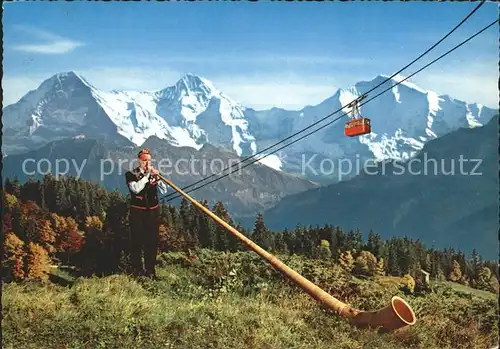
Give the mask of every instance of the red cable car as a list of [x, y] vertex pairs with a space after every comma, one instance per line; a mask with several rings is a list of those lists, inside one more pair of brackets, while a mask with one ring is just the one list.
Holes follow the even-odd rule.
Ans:
[[371, 130], [370, 119], [366, 118], [355, 118], [355, 119], [348, 121], [345, 125], [345, 135], [349, 137], [353, 137], [371, 133]]
[[352, 116], [349, 117], [352, 119], [345, 124], [345, 135], [349, 137], [354, 137], [362, 135], [371, 133], [371, 126], [370, 119], [362, 117], [359, 111], [359, 107], [358, 103], [367, 96], [363, 95], [357, 99], [346, 106], [347, 107], [352, 107]]

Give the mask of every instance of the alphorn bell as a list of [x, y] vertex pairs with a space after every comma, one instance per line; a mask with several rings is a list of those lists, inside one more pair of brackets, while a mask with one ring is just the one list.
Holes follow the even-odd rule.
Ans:
[[308, 293], [311, 297], [327, 306], [331, 310], [350, 321], [354, 325], [358, 327], [377, 328], [382, 331], [389, 332], [416, 323], [416, 317], [414, 312], [408, 303], [402, 298], [397, 296], [393, 296], [389, 305], [376, 311], [364, 311], [353, 308], [349, 305], [340, 301], [298, 273], [256, 244], [216, 215], [204, 206], [189, 196], [169, 180], [159, 174], [159, 178], [176, 191], [187, 199], [198, 208], [208, 215], [216, 222], [238, 238], [245, 244]]

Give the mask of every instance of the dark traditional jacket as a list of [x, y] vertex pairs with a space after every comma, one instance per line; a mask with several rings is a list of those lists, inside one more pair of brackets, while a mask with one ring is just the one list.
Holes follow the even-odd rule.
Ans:
[[[155, 209], [159, 207], [158, 193], [158, 187], [159, 179], [152, 175], [149, 176], [149, 179], [145, 179], [145, 174], [141, 172], [140, 168], [138, 167], [131, 171], [127, 171], [125, 175], [127, 184], [131, 197], [130, 202], [130, 206], [134, 208], [140, 209], [147, 210]], [[145, 186], [139, 193], [135, 193], [130, 187], [131, 182], [145, 182]]]

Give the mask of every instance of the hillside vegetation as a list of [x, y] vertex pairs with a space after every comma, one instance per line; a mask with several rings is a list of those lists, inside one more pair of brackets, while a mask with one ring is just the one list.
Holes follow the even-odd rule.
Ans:
[[[90, 183], [72, 178], [57, 180], [46, 176], [42, 182], [31, 181], [22, 185], [10, 179], [5, 185], [3, 219], [4, 242], [3, 285], [3, 348], [360, 348], [489, 348], [498, 342], [497, 312], [498, 272], [495, 262], [485, 261], [475, 252], [469, 259], [461, 251], [427, 249], [422, 243], [406, 238], [394, 238], [384, 242], [377, 233], [370, 231], [365, 239], [360, 231], [345, 232], [334, 226], [298, 227], [293, 231], [272, 232], [267, 229], [261, 215], [257, 216], [253, 231], [246, 231], [235, 224], [221, 202], [212, 207], [214, 212], [298, 272], [340, 300], [365, 311], [387, 306], [392, 295], [400, 295], [410, 303], [417, 315], [417, 324], [396, 333], [382, 334], [375, 330], [354, 328], [341, 318], [322, 307], [234, 237], [184, 201], [179, 210], [172, 206], [162, 205], [158, 281], [128, 277], [128, 213], [126, 199], [116, 192], [111, 193]], [[430, 271], [430, 285], [423, 279], [421, 269]]]
[[497, 303], [494, 293], [487, 297], [458, 292], [447, 286], [432, 286], [426, 293], [412, 294], [403, 279], [380, 277], [367, 280], [356, 280], [336, 263], [296, 256], [278, 256], [293, 268], [335, 296], [362, 309], [371, 310], [386, 306], [393, 295], [402, 295], [411, 305], [418, 316], [417, 325], [395, 333], [381, 334], [376, 331], [351, 327], [345, 320], [325, 310], [302, 291], [282, 277], [252, 252], [225, 253], [202, 249], [195, 259], [184, 253], [163, 253], [159, 259], [159, 281], [134, 280], [126, 275], [114, 275], [101, 278], [77, 278], [67, 286], [29, 282], [21, 284], [9, 284], [4, 287], [3, 307], [4, 312], [3, 329], [4, 348], [333, 348], [488, 348], [497, 343]]

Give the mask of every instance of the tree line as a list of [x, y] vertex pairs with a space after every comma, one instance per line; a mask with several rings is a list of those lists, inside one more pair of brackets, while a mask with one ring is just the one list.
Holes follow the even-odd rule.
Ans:
[[[128, 253], [129, 248], [128, 195], [123, 195], [117, 191], [109, 191], [92, 182], [72, 177], [57, 178], [47, 174], [41, 181], [30, 179], [21, 185], [17, 178], [5, 180], [3, 195], [4, 208], [3, 213], [4, 261], [2, 273], [4, 280], [46, 279], [51, 265], [60, 264], [77, 268], [84, 275], [105, 275], [129, 270]], [[200, 203], [263, 248], [274, 254], [296, 254], [315, 259], [334, 259], [350, 272], [365, 276], [384, 275], [399, 276], [410, 275], [415, 279], [420, 279], [423, 270], [429, 273], [431, 279], [453, 281], [475, 288], [494, 291], [498, 288], [498, 270], [496, 262], [484, 260], [474, 249], [469, 257], [453, 248], [442, 249], [426, 248], [422, 242], [404, 237], [393, 237], [383, 240], [378, 232], [369, 231], [365, 240], [360, 230], [346, 231], [335, 225], [301, 226], [274, 232], [267, 228], [261, 214], [256, 215], [254, 229], [248, 230], [233, 220], [222, 202], [217, 202], [210, 208], [207, 200], [201, 200]], [[172, 205], [160, 204], [160, 252], [181, 251], [193, 253], [200, 248], [232, 252], [249, 250], [240, 240], [220, 226], [184, 198], [178, 208]]]

